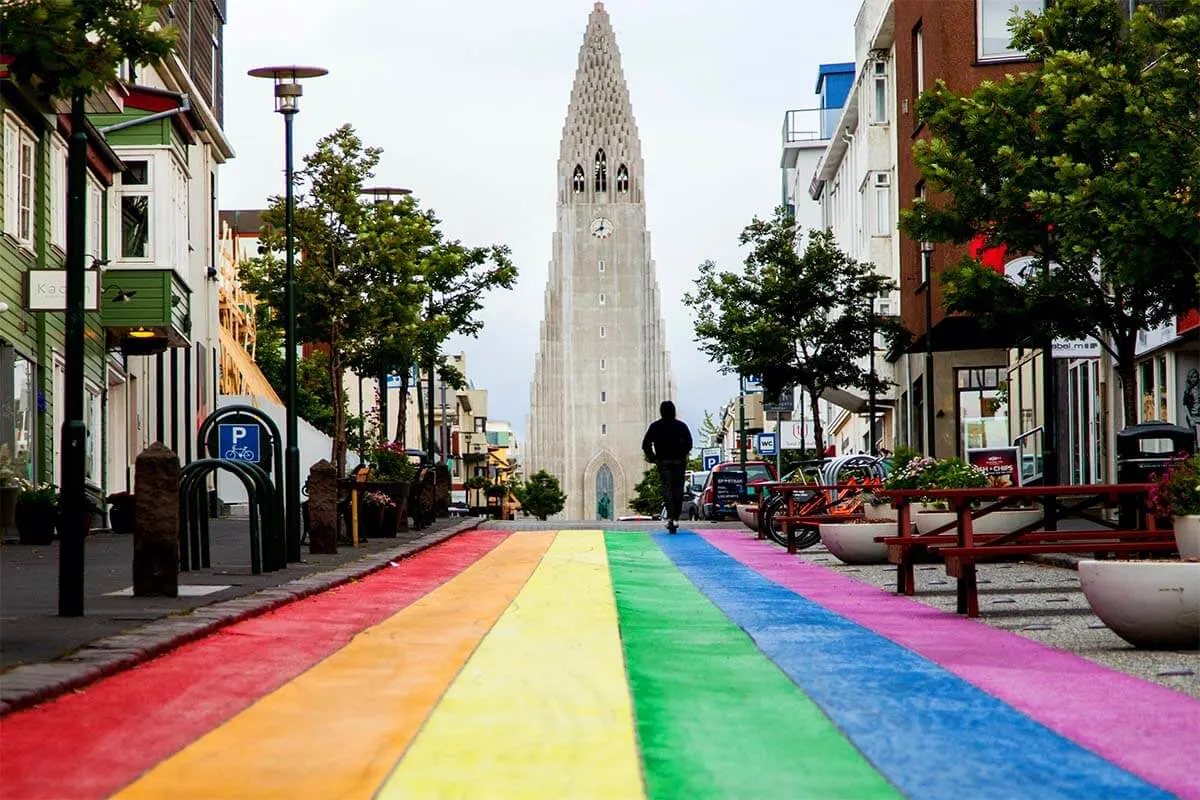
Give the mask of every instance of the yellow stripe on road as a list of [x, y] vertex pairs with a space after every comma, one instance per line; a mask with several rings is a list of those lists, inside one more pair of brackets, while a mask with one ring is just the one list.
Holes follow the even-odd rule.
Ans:
[[378, 795], [382, 798], [622, 798], [644, 798], [631, 704], [603, 535], [600, 531], [561, 532], [518, 597], [489, 633], [445, 695], [413, 745]]
[[534, 571], [554, 536], [543, 534], [514, 534], [462, 573], [382, 623], [359, 634], [347, 646], [150, 771], [117, 797], [154, 799], [215, 798], [370, 798], [388, 775], [452, 680]]

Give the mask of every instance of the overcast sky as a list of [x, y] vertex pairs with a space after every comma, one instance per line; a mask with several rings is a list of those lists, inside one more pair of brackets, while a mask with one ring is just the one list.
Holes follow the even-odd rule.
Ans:
[[[251, 67], [294, 63], [326, 67], [330, 75], [307, 82], [296, 124], [296, 161], [323, 135], [348, 121], [368, 144], [385, 149], [376, 182], [408, 187], [443, 219], [446, 233], [470, 245], [508, 243], [521, 274], [517, 288], [487, 298], [484, 333], [476, 340], [452, 341], [452, 349], [466, 351], [469, 380], [489, 392], [489, 417], [509, 420], [523, 436], [554, 226], [558, 146], [591, 1], [583, 0], [443, 0], [339, 0], [325, 4], [293, 0], [239, 0], [230, 3], [225, 38], [225, 128], [238, 155], [220, 171], [221, 208], [259, 208], [282, 188], [282, 121], [274, 112], [270, 82], [245, 76]], [[608, 0], [643, 147], [647, 216], [682, 415], [695, 429], [703, 416], [736, 394], [736, 380], [721, 374], [694, 345], [691, 314], [680, 302], [706, 258], [731, 268], [741, 263], [736, 237], [754, 215], [768, 215], [780, 201], [781, 126], [786, 109], [813, 107], [818, 64], [853, 60], [853, 24], [860, 0]]]

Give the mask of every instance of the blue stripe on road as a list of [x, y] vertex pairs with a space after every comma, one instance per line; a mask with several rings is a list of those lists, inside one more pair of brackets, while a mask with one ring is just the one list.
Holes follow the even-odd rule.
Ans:
[[905, 793], [914, 798], [979, 799], [1048, 798], [1168, 798], [1172, 796], [1059, 735], [923, 657], [771, 581], [694, 535], [654, 534], [655, 539], [680, 570], [733, 621], [745, 630], [765, 653], [822, 708], [872, 764]]

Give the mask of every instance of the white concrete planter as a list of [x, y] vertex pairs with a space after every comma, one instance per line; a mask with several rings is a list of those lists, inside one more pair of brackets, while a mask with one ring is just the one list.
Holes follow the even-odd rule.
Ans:
[[[1041, 508], [1004, 510], [992, 512], [974, 521], [973, 529], [976, 534], [991, 534], [996, 535], [1005, 534], [1039, 521], [1044, 517]], [[916, 524], [918, 532], [924, 534], [955, 520], [956, 516], [953, 512], [927, 511], [916, 514]]]
[[864, 516], [867, 520], [884, 521], [889, 521], [896, 522], [898, 515], [898, 510], [888, 503], [875, 505], [868, 502], [863, 504], [862, 508]]
[[819, 527], [822, 542], [835, 557], [848, 564], [887, 564], [887, 545], [873, 541], [876, 536], [895, 536], [897, 527], [894, 522], [881, 521], [860, 523], [821, 523]]
[[736, 506], [738, 517], [743, 523], [753, 531], [757, 531], [758, 527], [758, 504], [737, 504]]
[[1182, 559], [1191, 559], [1200, 558], [1200, 515], [1190, 515], [1174, 518], [1174, 535]]
[[1079, 565], [1080, 579], [1084, 593], [1094, 613], [1117, 635], [1137, 647], [1148, 649], [1181, 650], [1200, 650], [1200, 564], [1175, 561], [1152, 561], [1084, 560]]

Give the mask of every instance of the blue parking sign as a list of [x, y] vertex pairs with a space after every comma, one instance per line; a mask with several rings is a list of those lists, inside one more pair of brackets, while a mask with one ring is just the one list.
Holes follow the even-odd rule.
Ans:
[[254, 423], [248, 424], [235, 424], [223, 423], [218, 425], [218, 456], [222, 458], [257, 463], [261, 460], [261, 451], [260, 426]]
[[706, 449], [702, 454], [702, 467], [703, 471], [711, 471], [721, 460], [721, 453], [719, 449]]

